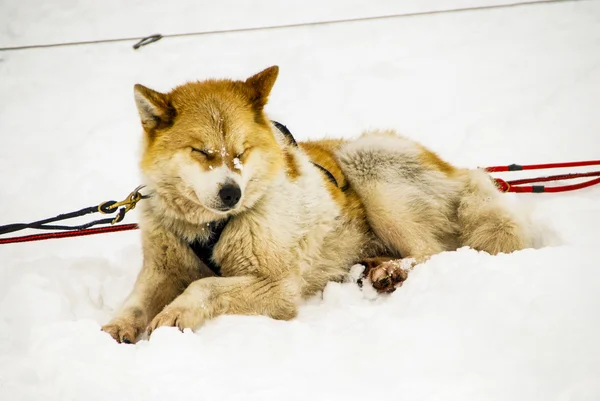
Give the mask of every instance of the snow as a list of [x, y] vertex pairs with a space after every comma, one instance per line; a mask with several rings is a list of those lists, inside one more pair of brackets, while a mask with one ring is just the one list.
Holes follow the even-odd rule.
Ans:
[[[413, 270], [405, 284], [391, 296], [379, 296], [352, 283], [330, 283], [321, 296], [305, 302], [297, 318], [287, 323], [262, 317], [224, 316], [209, 322], [195, 333], [163, 328], [136, 345], [119, 345], [99, 330], [129, 291], [142, 263], [138, 232], [0, 246], [0, 400], [137, 400], [190, 399], [213, 400], [353, 400], [387, 398], [398, 400], [600, 400], [600, 310], [598, 249], [600, 244], [600, 186], [571, 193], [507, 196], [531, 209], [546, 247], [493, 256], [467, 249], [441, 254]], [[141, 132], [131, 90], [135, 82], [164, 91], [185, 81], [213, 77], [244, 78], [274, 63], [282, 68], [267, 108], [270, 117], [287, 125], [298, 139], [355, 135], [365, 128], [394, 128], [426, 144], [455, 165], [470, 166], [597, 159], [600, 151], [600, 2], [581, 1], [288, 29], [165, 39], [134, 52], [127, 43], [0, 52], [0, 224], [38, 219], [112, 199], [121, 200], [138, 184], [137, 159]], [[287, 8], [273, 1], [261, 0], [256, 9], [227, 2], [177, 1], [171, 9], [158, 2], [105, 3], [38, 2], [2, 4], [0, 37], [2, 46], [247, 26], [501, 3], [488, 1], [366, 2], [319, 1], [295, 2]], [[125, 222], [137, 221], [133, 210]]]
[[243, 164], [240, 160], [240, 159], [236, 157], [233, 161], [234, 165], [234, 168], [239, 170], [243, 170]]

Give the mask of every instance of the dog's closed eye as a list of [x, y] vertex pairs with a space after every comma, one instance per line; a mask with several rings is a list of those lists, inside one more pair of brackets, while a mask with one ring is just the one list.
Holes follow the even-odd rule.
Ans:
[[235, 156], [235, 158], [240, 159], [241, 159], [246, 155], [247, 155], [249, 150], [251, 149], [249, 148], [244, 149], [242, 152], [240, 152]]
[[206, 150], [201, 149], [192, 147], [192, 149], [191, 147], [193, 153], [199, 154], [207, 158], [212, 158], [213, 156], [212, 157], [213, 152]]

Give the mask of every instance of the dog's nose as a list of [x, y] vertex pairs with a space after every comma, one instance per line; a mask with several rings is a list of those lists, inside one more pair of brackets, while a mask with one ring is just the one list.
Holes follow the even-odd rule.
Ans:
[[224, 205], [231, 208], [236, 205], [239, 201], [241, 197], [241, 190], [239, 186], [234, 184], [226, 184], [221, 188], [219, 192], [219, 196]]

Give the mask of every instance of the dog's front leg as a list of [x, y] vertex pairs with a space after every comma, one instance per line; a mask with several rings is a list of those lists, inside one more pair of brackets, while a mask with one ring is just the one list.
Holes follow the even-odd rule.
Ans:
[[287, 320], [296, 316], [300, 297], [288, 280], [275, 280], [268, 278], [260, 278], [253, 276], [240, 276], [236, 277], [214, 277], [201, 279], [194, 282], [178, 297], [154, 318], [149, 328], [151, 332], [160, 326], [173, 326], [181, 329], [199, 327], [205, 320], [224, 314], [263, 315], [276, 319]]
[[188, 246], [172, 234], [161, 229], [143, 231], [142, 237], [144, 260], [143, 265], [132, 291], [112, 320], [101, 329], [107, 332], [118, 342], [129, 343], [135, 342], [140, 335], [145, 331], [152, 318], [166, 305], [182, 293], [189, 284], [201, 277], [205, 277], [211, 274], [209, 269], [200, 263]]

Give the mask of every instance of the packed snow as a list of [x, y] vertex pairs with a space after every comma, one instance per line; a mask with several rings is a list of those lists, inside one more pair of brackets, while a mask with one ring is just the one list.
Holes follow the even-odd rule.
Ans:
[[[135, 345], [118, 344], [100, 329], [131, 289], [142, 262], [138, 231], [22, 244], [0, 245], [0, 400], [369, 400], [600, 400], [600, 267], [596, 253], [600, 247], [600, 186], [570, 193], [506, 195], [516, 206], [530, 209], [539, 231], [540, 248], [493, 256], [466, 248], [438, 255], [413, 270], [404, 285], [393, 294], [381, 296], [352, 282], [330, 283], [321, 295], [305, 302], [297, 318], [288, 322], [253, 316], [222, 316], [194, 332], [163, 328]], [[131, 89], [136, 82], [163, 92], [188, 80], [221, 77], [245, 78], [273, 64], [282, 68], [267, 108], [270, 117], [287, 125], [298, 139], [356, 136], [366, 128], [394, 128], [425, 144], [456, 165], [468, 167], [600, 159], [600, 1], [577, 1], [297, 28], [164, 39], [134, 52], [131, 42], [0, 52], [0, 225], [43, 218], [111, 199], [120, 200], [138, 185], [137, 161], [141, 131]], [[289, 10], [274, 0], [260, 0], [258, 8], [218, 2], [179, 0], [171, 9], [160, 2], [105, 3], [33, 1], [0, 5], [0, 39], [3, 46], [148, 34], [252, 26], [503, 3], [483, 0], [354, 2], [350, 7], [340, 0], [297, 2]], [[193, 24], [194, 13], [207, 24]], [[516, 175], [535, 176], [557, 170]], [[137, 221], [133, 210], [125, 222]]]

